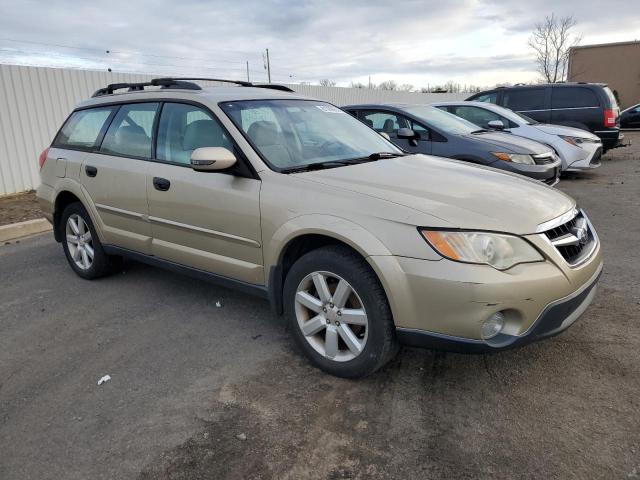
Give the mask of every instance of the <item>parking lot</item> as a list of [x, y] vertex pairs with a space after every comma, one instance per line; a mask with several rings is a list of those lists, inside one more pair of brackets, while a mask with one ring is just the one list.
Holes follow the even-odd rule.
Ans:
[[[600, 169], [564, 179], [557, 187], [573, 196], [588, 212], [600, 236], [605, 253], [605, 268], [595, 302], [578, 323], [557, 338], [494, 355], [463, 355], [404, 348], [392, 363], [366, 380], [350, 381], [334, 378], [312, 368], [294, 348], [280, 318], [273, 316], [266, 301], [139, 264], [129, 263], [122, 274], [89, 283], [77, 277], [68, 266], [61, 247], [49, 233], [0, 246], [0, 457], [0, 479], [71, 479], [376, 478], [640, 478], [640, 142], [640, 133], [627, 134], [635, 145], [607, 153]], [[97, 380], [108, 373], [112, 379], [98, 387]], [[527, 198], [522, 198], [522, 212], [526, 216]]]

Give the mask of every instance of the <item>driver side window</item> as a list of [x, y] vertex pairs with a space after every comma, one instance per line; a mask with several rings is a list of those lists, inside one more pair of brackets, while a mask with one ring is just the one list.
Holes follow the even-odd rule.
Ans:
[[409, 124], [406, 119], [399, 115], [390, 112], [374, 111], [366, 111], [362, 113], [363, 121], [379, 133], [385, 133], [391, 136], [395, 136], [399, 128], [409, 128]]

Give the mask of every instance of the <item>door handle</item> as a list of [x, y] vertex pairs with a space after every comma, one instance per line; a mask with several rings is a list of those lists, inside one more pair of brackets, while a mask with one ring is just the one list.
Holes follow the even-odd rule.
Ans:
[[85, 172], [88, 177], [94, 177], [96, 176], [98, 171], [96, 167], [88, 165], [86, 165], [85, 168]]
[[170, 186], [171, 185], [169, 180], [159, 177], [154, 177], [153, 180], [153, 184], [155, 189], [161, 191], [165, 191], [169, 190]]

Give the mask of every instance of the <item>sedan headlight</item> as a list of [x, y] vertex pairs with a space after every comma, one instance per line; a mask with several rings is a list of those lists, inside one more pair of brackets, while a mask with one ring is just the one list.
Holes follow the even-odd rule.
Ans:
[[568, 143], [569, 143], [575, 146], [580, 147], [584, 144], [587, 143], [601, 143], [599, 139], [595, 139], [578, 137], [570, 136], [558, 135], [559, 137]]
[[419, 230], [426, 240], [440, 255], [451, 260], [467, 263], [478, 264], [487, 264], [499, 270], [506, 270], [520, 263], [538, 262], [544, 260], [540, 253], [526, 241], [519, 237], [503, 234], [479, 232]]
[[508, 162], [533, 165], [536, 163], [531, 155], [523, 154], [517, 154], [502, 152], [491, 152], [491, 154], [500, 160]]

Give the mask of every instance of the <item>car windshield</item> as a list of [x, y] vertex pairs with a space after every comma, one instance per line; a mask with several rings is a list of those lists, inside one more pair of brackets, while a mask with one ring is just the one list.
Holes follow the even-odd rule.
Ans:
[[425, 122], [426, 126], [434, 128], [450, 134], [466, 135], [480, 130], [478, 126], [468, 121], [449, 113], [434, 107], [421, 105], [410, 105], [402, 107], [406, 112], [410, 113]]
[[403, 155], [402, 151], [380, 135], [349, 114], [330, 104], [318, 101], [302, 100], [246, 100], [248, 101], [221, 102], [220, 106], [242, 132], [270, 167], [277, 171], [296, 171], [314, 165], [344, 166], [357, 160], [376, 160], [387, 155]]

